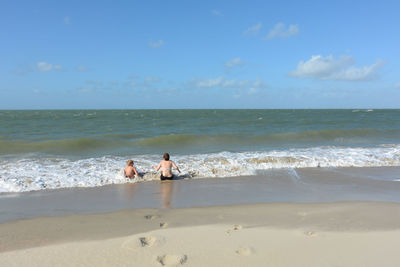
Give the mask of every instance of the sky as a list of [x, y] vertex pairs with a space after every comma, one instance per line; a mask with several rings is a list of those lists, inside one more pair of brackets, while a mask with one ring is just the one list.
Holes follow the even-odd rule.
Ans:
[[253, 108], [400, 108], [400, 1], [211, 1], [167, 0], [153, 1], [3, 1], [0, 10], [0, 109], [124, 109]]

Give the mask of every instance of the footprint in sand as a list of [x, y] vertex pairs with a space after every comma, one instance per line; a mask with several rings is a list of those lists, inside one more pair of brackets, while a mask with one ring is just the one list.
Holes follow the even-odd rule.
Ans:
[[232, 228], [227, 230], [226, 232], [229, 234], [233, 232], [233, 231], [242, 230], [243, 228], [243, 226], [241, 225], [234, 225]]
[[147, 237], [133, 238], [131, 238], [125, 241], [121, 246], [122, 248], [130, 250], [137, 250], [141, 248], [145, 248], [150, 247], [157, 245], [160, 245], [164, 243], [164, 238], [160, 237], [148, 236]]
[[254, 249], [250, 247], [242, 247], [240, 248], [235, 251], [238, 255], [243, 256], [249, 256], [254, 253]]
[[160, 228], [164, 228], [168, 226], [168, 223], [166, 222], [161, 222], [160, 224]]
[[157, 262], [161, 264], [163, 266], [175, 266], [182, 265], [187, 262], [188, 257], [186, 256], [188, 255], [163, 255], [157, 257]]
[[147, 215], [143, 217], [148, 220], [152, 220], [160, 217], [157, 215]]
[[150, 247], [158, 240], [154, 237], [150, 236], [151, 237], [143, 237], [139, 238], [139, 242], [140, 241], [142, 247]]
[[306, 236], [311, 237], [317, 237], [317, 233], [312, 231], [308, 231], [304, 233]]

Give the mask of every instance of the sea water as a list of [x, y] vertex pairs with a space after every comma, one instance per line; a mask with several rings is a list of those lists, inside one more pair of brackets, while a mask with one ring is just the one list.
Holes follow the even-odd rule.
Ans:
[[363, 167], [400, 166], [400, 110], [305, 110], [82, 110], [0, 111], [0, 193], [15, 192], [72, 187], [89, 187], [128, 182], [122, 172], [126, 160], [133, 159], [137, 168], [145, 180], [160, 179], [151, 166], [161, 161], [163, 152], [168, 152], [182, 171], [179, 178], [216, 178], [255, 175], [271, 169], [287, 169], [313, 167]]

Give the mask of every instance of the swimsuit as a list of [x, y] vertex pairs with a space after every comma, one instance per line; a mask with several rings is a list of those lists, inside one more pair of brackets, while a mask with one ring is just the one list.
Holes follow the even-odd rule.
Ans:
[[165, 176], [163, 175], [163, 171], [170, 171], [170, 172], [172, 171], [172, 167], [167, 168], [163, 167], [162, 169], [161, 167], [161, 174], [160, 179], [163, 180], [171, 180], [173, 179], [173, 175], [170, 177]]
[[167, 180], [173, 180], [174, 176], [168, 177], [163, 176], [163, 174], [161, 174], [160, 178], [162, 181]]

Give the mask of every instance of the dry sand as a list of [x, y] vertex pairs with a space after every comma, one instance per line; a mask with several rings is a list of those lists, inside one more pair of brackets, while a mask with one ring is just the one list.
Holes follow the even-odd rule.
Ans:
[[106, 214], [74, 215], [55, 217], [43, 217], [0, 224], [0, 266], [244, 266], [400, 266], [398, 251], [400, 243], [400, 204], [372, 202], [344, 202], [340, 203], [282, 204], [277, 203], [178, 209], [145, 209], [127, 210]]

